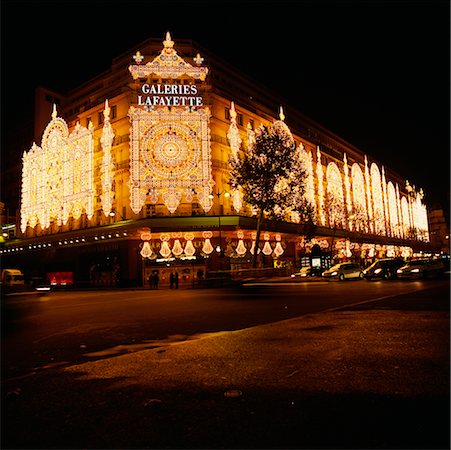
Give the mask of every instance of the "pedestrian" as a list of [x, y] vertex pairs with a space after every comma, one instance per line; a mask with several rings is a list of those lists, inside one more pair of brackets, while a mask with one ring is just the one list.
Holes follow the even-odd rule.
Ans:
[[172, 271], [170, 275], [170, 288], [172, 289], [174, 287], [175, 279], [175, 275], [173, 271]]
[[148, 278], [149, 287], [152, 289], [153, 287], [153, 276], [151, 273]]
[[158, 271], [155, 271], [154, 274], [153, 278], [154, 284], [154, 288], [157, 289], [158, 289], [159, 281], [159, 276]]
[[175, 286], [177, 290], [179, 286], [179, 276], [177, 271], [175, 271], [174, 278]]

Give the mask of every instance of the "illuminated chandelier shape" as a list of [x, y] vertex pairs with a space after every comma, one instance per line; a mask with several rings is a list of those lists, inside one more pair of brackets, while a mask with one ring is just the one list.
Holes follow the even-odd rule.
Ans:
[[102, 131], [102, 135], [100, 140], [103, 152], [101, 171], [101, 178], [102, 192], [101, 196], [102, 204], [102, 208], [105, 216], [109, 216], [112, 209], [112, 204], [114, 196], [114, 192], [112, 190], [114, 175], [114, 167], [111, 150], [112, 145], [114, 138], [114, 133], [110, 121], [110, 110], [108, 100], [105, 101], [104, 118], [104, 123]]
[[212, 236], [213, 235], [211, 231], [204, 231], [202, 234], [205, 240], [202, 248], [202, 252], [207, 255], [211, 254], [213, 251], [214, 250], [210, 240]]
[[[254, 255], [256, 242], [256, 232], [251, 232], [252, 242], [250, 250], [249, 250], [252, 255]], [[259, 247], [257, 250], [257, 254], [258, 254], [262, 251], [261, 250]]]
[[270, 237], [269, 233], [264, 233], [263, 238], [264, 236], [265, 243], [263, 248], [262, 251], [266, 256], [268, 256], [272, 254], [273, 250], [269, 242]]
[[193, 256], [195, 253], [195, 248], [193, 244], [194, 234], [192, 233], [185, 233], [184, 237], [187, 242], [185, 246], [184, 251], [185, 255], [189, 257]]
[[274, 252], [274, 254], [277, 258], [281, 256], [284, 252], [284, 250], [281, 244], [281, 236], [278, 232], [276, 235], [276, 245], [273, 252]]
[[181, 233], [172, 233], [173, 237], [175, 238], [173, 247], [172, 248], [172, 253], [175, 255], [173, 256], [179, 257], [183, 252], [183, 248], [180, 243]]
[[161, 247], [159, 252], [164, 258], [168, 258], [171, 254], [171, 250], [169, 246], [168, 242], [170, 238], [169, 234], [165, 233], [164, 233], [160, 236], [160, 240], [162, 241]]
[[238, 231], [237, 234], [239, 240], [238, 243], [237, 248], [236, 246], [235, 250], [238, 255], [242, 257], [246, 254], [247, 250], [243, 242], [244, 234], [242, 231]]

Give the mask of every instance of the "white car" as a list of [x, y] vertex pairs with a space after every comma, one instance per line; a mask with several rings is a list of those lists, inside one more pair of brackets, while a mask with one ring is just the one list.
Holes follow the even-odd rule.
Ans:
[[347, 262], [343, 262], [345, 263], [340, 263], [335, 265], [331, 267], [327, 270], [323, 272], [322, 276], [326, 278], [335, 278], [341, 281], [348, 279], [363, 279], [363, 273], [360, 265], [355, 263]]

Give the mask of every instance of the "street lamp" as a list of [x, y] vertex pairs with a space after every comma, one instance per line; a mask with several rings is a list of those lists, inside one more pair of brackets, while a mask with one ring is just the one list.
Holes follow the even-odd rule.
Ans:
[[[110, 217], [113, 218], [116, 216], [116, 210], [113, 209], [109, 214]], [[127, 220], [119, 213], [117, 213], [120, 217], [121, 220]]]
[[219, 256], [224, 256], [224, 251], [222, 250], [222, 246], [221, 225], [221, 214], [223, 214], [223, 205], [220, 204], [220, 196], [222, 195], [227, 198], [230, 197], [230, 193], [227, 191], [221, 192], [217, 191], [216, 194], [214, 194], [210, 193], [208, 198], [213, 199], [215, 195], [216, 195], [218, 200], [218, 207], [219, 211], [218, 218], [219, 243], [216, 247], [215, 249]]

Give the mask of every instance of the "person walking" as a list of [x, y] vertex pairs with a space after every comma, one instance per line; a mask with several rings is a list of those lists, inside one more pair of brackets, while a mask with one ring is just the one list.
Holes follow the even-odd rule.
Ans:
[[174, 287], [175, 277], [174, 271], [172, 271], [170, 275], [170, 288], [172, 289]]
[[154, 286], [155, 289], [158, 289], [159, 283], [159, 276], [158, 271], [155, 271], [153, 278]]
[[177, 271], [176, 270], [174, 276], [175, 288], [178, 289], [179, 285], [179, 276]]

